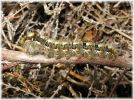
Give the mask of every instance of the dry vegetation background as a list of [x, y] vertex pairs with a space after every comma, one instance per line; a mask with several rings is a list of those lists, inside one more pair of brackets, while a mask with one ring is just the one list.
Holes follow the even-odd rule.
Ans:
[[[36, 97], [55, 98], [80, 98], [103, 97], [132, 97], [132, 64], [127, 64], [126, 64], [128, 60], [131, 63], [132, 57], [132, 27], [131, 2], [45, 2], [2, 2], [2, 57], [2, 80], [3, 78], [2, 87], [2, 97], [7, 98], [15, 97], [26, 98]], [[76, 39], [80, 39], [86, 41], [94, 42], [101, 41], [104, 45], [107, 43], [112, 44], [114, 48], [112, 49], [118, 49], [118, 56], [121, 56], [122, 63], [117, 66], [111, 60], [109, 66], [103, 64], [108, 60], [100, 58], [103, 63], [99, 65], [95, 59], [94, 64], [90, 63], [84, 63], [74, 64], [64, 63], [46, 64], [48, 63], [43, 64], [26, 61], [27, 59], [18, 62], [16, 59], [18, 59], [18, 52], [24, 52], [23, 44], [27, 38], [25, 34], [28, 31], [34, 31], [38, 32], [38, 34], [51, 37], [50, 38], [59, 39], [61, 38], [64, 39], [68, 38], [72, 40]], [[11, 56], [9, 61], [9, 58], [11, 51], [16, 56]], [[15, 59], [15, 60], [11, 62], [10, 59]], [[20, 59], [23, 57], [19, 55]], [[10, 51], [6, 51], [7, 48]]]

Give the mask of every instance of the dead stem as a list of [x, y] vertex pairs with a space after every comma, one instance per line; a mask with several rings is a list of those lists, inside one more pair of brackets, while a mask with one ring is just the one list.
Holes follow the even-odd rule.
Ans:
[[65, 63], [72, 64], [70, 63], [76, 64], [80, 63], [83, 64], [81, 63], [97, 64], [110, 66], [125, 67], [123, 68], [127, 67], [131, 67], [132, 65], [132, 59], [124, 56], [120, 56], [113, 60], [111, 59], [104, 58], [98, 57], [94, 57], [90, 59], [87, 59], [83, 57], [72, 57], [69, 59], [63, 58], [59, 59], [51, 58], [46, 58], [45, 56], [41, 55], [37, 55], [35, 56], [29, 55], [23, 52], [16, 51], [4, 49], [2, 49], [2, 60], [5, 60], [15, 62], [13, 61], [18, 62], [22, 62], [37, 63], [44, 63], [48, 64], [61, 63]]

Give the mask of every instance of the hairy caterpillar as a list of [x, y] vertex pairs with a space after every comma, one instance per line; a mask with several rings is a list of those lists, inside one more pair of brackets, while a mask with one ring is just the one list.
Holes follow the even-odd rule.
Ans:
[[[49, 58], [55, 58], [60, 59], [58, 58], [66, 57], [68, 59], [73, 56], [83, 56], [87, 58], [90, 58], [96, 56], [108, 58], [112, 58], [112, 59], [116, 57], [116, 50], [111, 46], [107, 44], [97, 43], [88, 42], [76, 41], [68, 41], [56, 40], [45, 37], [36, 36], [34, 39], [35, 40], [27, 40], [25, 43], [24, 47], [26, 48], [26, 52], [28, 52], [28, 53], [33, 55], [36, 54], [42, 54], [48, 57]], [[28, 36], [33, 36], [29, 34], [33, 34], [35, 32], [30, 32], [32, 33], [28, 33], [27, 32]]]

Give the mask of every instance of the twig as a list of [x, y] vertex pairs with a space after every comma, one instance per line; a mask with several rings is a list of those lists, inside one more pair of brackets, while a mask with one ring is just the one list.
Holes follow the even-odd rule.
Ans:
[[64, 82], [63, 84], [59, 85], [55, 91], [54, 92], [52, 96], [50, 97], [51, 99], [54, 98], [55, 95], [58, 94], [58, 93], [62, 88], [64, 86]]
[[3, 64], [2, 69], [3, 71], [17, 66], [19, 63], [20, 62], [13, 62], [15, 63], [7, 64]]
[[117, 87], [117, 86], [121, 80], [124, 74], [126, 73], [127, 69], [125, 69], [121, 74], [115, 84], [110, 94], [109, 93], [109, 97], [113, 97], [112, 96], [114, 92]]
[[118, 29], [116, 29], [112, 27], [107, 25], [107, 27], [108, 27], [119, 33], [121, 35], [129, 39], [130, 40], [132, 40], [132, 37], [131, 37], [120, 30]]
[[1, 84], [5, 86], [7, 86], [5, 87], [16, 89], [14, 90], [25, 92], [23, 93], [29, 94], [37, 98], [41, 98], [39, 97], [34, 94], [24, 90], [17, 87], [12, 86], [4, 83]]
[[[60, 70], [60, 72], [59, 72], [62, 77], [72, 83], [82, 86], [88, 86], [88, 85], [82, 82], [79, 82], [75, 80], [69, 76], [67, 76], [68, 72], [64, 70]], [[89, 82], [89, 84], [90, 84], [90, 83]]]
[[72, 95], [73, 96], [77, 98], [81, 97], [77, 94], [77, 93], [70, 84], [69, 86], [68, 84], [68, 89]]
[[45, 89], [46, 91], [50, 83], [53, 78], [55, 71], [55, 66], [53, 66], [53, 68], [51, 72], [51, 75], [49, 77], [48, 82], [47, 80], [45, 87]]
[[34, 55], [36, 56], [29, 55], [23, 52], [16, 51], [4, 49], [2, 49], [2, 60], [5, 60], [15, 62], [22, 62], [37, 63], [44, 63], [49, 64], [60, 63], [71, 64], [71, 63], [75, 64], [82, 63], [97, 64], [102, 65], [112, 66], [116, 67], [114, 66], [121, 67], [132, 67], [132, 58], [130, 58], [123, 56], [119, 56], [113, 60], [112, 59], [104, 58], [98, 57], [100, 56], [93, 57], [90, 59], [89, 59], [82, 57], [72, 57], [69, 59], [64, 58], [58, 59], [52, 58], [48, 58], [42, 55]]

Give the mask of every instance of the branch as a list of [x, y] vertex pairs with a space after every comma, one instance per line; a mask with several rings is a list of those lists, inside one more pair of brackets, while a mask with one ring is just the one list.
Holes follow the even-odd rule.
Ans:
[[4, 49], [2, 49], [2, 60], [5, 60], [15, 62], [21, 62], [36, 63], [44, 63], [48, 64], [61, 63], [65, 63], [69, 64], [74, 63], [72, 64], [85, 63], [94, 64], [103, 65], [112, 66], [116, 67], [114, 66], [121, 67], [130, 67], [128, 68], [132, 67], [132, 58], [129, 58], [124, 56], [120, 56], [113, 60], [111, 59], [96, 57], [92, 57], [94, 58], [89, 59], [82, 57], [72, 57], [68, 59], [64, 58], [58, 59], [52, 58], [48, 58], [42, 55], [33, 55], [35, 56], [29, 55], [23, 52], [10, 50]]

